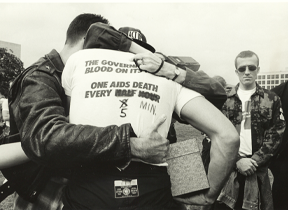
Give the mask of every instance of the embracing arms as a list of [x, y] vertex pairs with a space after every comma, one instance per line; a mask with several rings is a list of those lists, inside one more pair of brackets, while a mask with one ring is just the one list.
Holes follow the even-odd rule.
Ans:
[[[139, 63], [141, 69], [145, 70], [153, 74], [157, 70], [161, 63], [161, 59], [158, 53], [153, 53], [134, 42], [128, 37], [124, 34], [118, 31], [113, 27], [106, 24], [96, 23], [91, 25], [90, 29], [88, 31], [86, 39], [87, 40], [84, 44], [84, 49], [89, 48], [93, 48], [112, 49], [137, 54], [134, 58], [136, 61], [141, 60], [144, 62]], [[205, 72], [201, 71], [194, 71], [187, 68], [185, 69], [179, 68], [180, 74], [174, 81], [178, 83], [189, 89], [196, 91], [203, 95], [206, 99], [219, 109], [221, 109], [223, 105], [227, 98], [225, 90], [219, 82], [208, 76]], [[171, 64], [165, 61], [163, 66], [158, 73], [154, 74], [157, 76], [165, 77], [168, 79], [173, 79], [175, 76], [175, 72], [176, 66]]]
[[[206, 99], [220, 110], [227, 98], [225, 90], [219, 82], [212, 78], [208, 76], [205, 72], [200, 70], [196, 72], [188, 68], [184, 69], [177, 67], [181, 74], [174, 81], [178, 83], [187, 88], [195, 91], [203, 95]], [[153, 74], [157, 68], [161, 65], [161, 58], [158, 57], [157, 53], [154, 54], [150, 52], [142, 52], [135, 55], [134, 59], [139, 62], [139, 66], [140, 68], [149, 72]], [[174, 79], [175, 75], [176, 66], [165, 61], [162, 67], [159, 72], [156, 73], [156, 76], [166, 77], [168, 79]], [[132, 43], [131, 47], [136, 44]]]
[[[133, 133], [130, 124], [126, 124], [119, 126], [96, 127], [87, 125], [75, 125], [69, 123], [64, 110], [65, 98], [64, 92], [61, 86], [55, 77], [41, 71], [35, 71], [27, 75], [23, 80], [21, 84], [21, 91], [11, 105], [12, 109], [11, 115], [19, 131], [24, 152], [29, 158], [37, 163], [53, 167], [60, 167], [62, 168], [79, 166], [84, 163], [109, 162], [121, 168], [130, 162], [132, 155], [137, 155], [141, 156], [141, 154], [133, 154], [134, 150], [131, 152], [131, 145], [135, 149], [144, 145], [139, 143], [138, 138], [130, 138], [130, 134]], [[161, 154], [150, 162], [162, 162], [165, 155]], [[162, 138], [163, 146], [167, 153], [166, 139]], [[146, 147], [152, 147], [151, 144], [146, 143]], [[152, 141], [149, 137], [144, 139]]]

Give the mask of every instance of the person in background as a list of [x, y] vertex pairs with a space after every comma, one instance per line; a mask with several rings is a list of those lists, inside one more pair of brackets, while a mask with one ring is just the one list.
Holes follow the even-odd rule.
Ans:
[[[275, 210], [288, 210], [288, 168], [288, 129], [286, 128], [282, 138], [282, 142], [279, 148], [279, 154], [271, 159], [272, 161], [269, 167], [273, 174], [274, 178], [274, 182], [272, 188], [273, 201]], [[285, 82], [271, 89], [271, 91], [276, 93], [280, 97], [282, 105], [284, 118], [285, 118], [287, 124], [288, 114], [288, 81]]]
[[240, 136], [240, 146], [238, 154], [238, 159], [228, 181], [222, 190], [213, 209], [217, 210], [236, 209], [250, 209], [273, 210], [273, 203], [271, 187], [268, 175], [268, 167], [272, 157], [277, 155], [286, 124], [282, 113], [281, 102], [280, 98], [274, 93], [259, 86], [255, 81], [260, 70], [258, 55], [251, 51], [242, 51], [235, 57], [235, 72], [239, 79], [239, 83], [228, 93], [228, 98], [223, 107], [222, 111], [227, 118], [231, 121], [236, 128]]

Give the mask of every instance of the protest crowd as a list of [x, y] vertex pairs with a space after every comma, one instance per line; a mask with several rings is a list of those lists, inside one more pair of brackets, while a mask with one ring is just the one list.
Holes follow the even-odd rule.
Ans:
[[[287, 116], [287, 81], [270, 90], [262, 88], [256, 81], [261, 61], [256, 52], [244, 49], [235, 56], [233, 74], [238, 77], [239, 83], [229, 86], [221, 75], [210, 77], [203, 70], [192, 69], [184, 62], [178, 63], [171, 57], [151, 46], [140, 29], [124, 26], [118, 29], [114, 28], [107, 19], [100, 15], [85, 13], [75, 17], [68, 27], [63, 48], [60, 52], [53, 49], [45, 55], [39, 55], [39, 60], [21, 72], [10, 84], [8, 97], [1, 95], [0, 130], [0, 168], [5, 180], [0, 186], [1, 203], [9, 196], [13, 196], [13, 210], [71, 210], [112, 210], [117, 209], [134, 210], [186, 210], [190, 204], [200, 210], [243, 210], [288, 210], [288, 139], [285, 120]], [[179, 147], [175, 122], [192, 126], [203, 134], [202, 148], [199, 152], [200, 164], [195, 167], [196, 155], [185, 162], [190, 146]], [[183, 182], [186, 189], [191, 184], [199, 184], [201, 188], [178, 193], [173, 187]], [[203, 173], [195, 180], [192, 174], [182, 175], [191, 168], [192, 172], [203, 169]], [[172, 153], [184, 158], [176, 163], [171, 159]], [[170, 168], [174, 163], [175, 169]]]

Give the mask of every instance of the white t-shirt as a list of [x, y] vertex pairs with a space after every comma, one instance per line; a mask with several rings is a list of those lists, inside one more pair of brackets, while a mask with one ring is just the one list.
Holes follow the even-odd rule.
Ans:
[[239, 86], [237, 93], [242, 103], [242, 116], [240, 132], [240, 142], [239, 155], [244, 156], [248, 155], [252, 155], [252, 145], [251, 126], [251, 97], [256, 90], [256, 86], [254, 89], [250, 90], [242, 90]]
[[170, 126], [173, 110], [179, 115], [183, 106], [190, 100], [201, 95], [194, 91], [185, 88], [175, 82], [162, 77], [157, 77], [145, 72], [140, 72], [133, 61], [130, 61], [134, 54], [117, 51], [100, 49], [86, 49], [75, 53], [68, 59], [62, 74], [62, 84], [66, 95], [71, 96], [69, 119], [71, 123], [98, 126], [102, 127], [110, 125], [119, 125], [130, 122], [135, 133], [138, 137], [147, 127], [153, 123], [155, 119], [163, 114], [167, 116], [166, 120], [157, 131], [164, 137], [166, 137]]
[[[2, 99], [3, 103], [2, 104], [2, 117], [4, 114], [4, 112], [8, 112], [9, 114], [8, 100], [9, 99]], [[5, 120], [5, 122], [6, 126], [10, 127], [10, 121], [9, 120]]]

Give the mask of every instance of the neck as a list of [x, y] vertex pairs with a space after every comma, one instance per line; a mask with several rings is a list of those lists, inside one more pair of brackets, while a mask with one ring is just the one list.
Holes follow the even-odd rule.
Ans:
[[256, 87], [256, 83], [254, 82], [253, 84], [247, 85], [243, 85], [241, 82], [239, 86], [242, 90], [251, 90], [255, 88]]
[[64, 46], [60, 53], [59, 53], [63, 63], [65, 65], [70, 56], [74, 53], [78, 51], [83, 49], [83, 43], [79, 43], [73, 46], [67, 45], [68, 44], [64, 45]]

